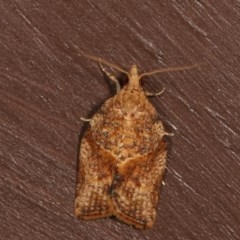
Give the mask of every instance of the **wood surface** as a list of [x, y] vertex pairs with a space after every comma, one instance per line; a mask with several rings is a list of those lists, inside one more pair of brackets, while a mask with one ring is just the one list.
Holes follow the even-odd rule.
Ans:
[[[70, 0], [66, 1], [0, 0], [0, 160], [0, 239], [9, 240], [76, 239], [81, 240], [106, 239], [123, 240], [143, 239], [186, 240], [236, 240], [240, 238], [240, 91], [240, 0], [194, 0], [110, 1]], [[169, 131], [175, 134], [170, 143], [165, 184], [161, 191], [161, 199], [158, 206], [156, 223], [151, 230], [137, 230], [112, 218], [103, 219], [89, 222], [77, 220], [74, 215], [74, 200], [79, 144], [85, 125], [79, 118], [90, 117], [105, 100], [114, 95], [114, 86], [106, 81], [97, 64], [78, 55], [73, 44], [86, 52], [106, 59], [127, 69], [134, 63], [138, 65], [141, 72], [165, 67], [180, 66], [202, 63], [201, 69], [167, 73], [146, 77], [143, 81], [144, 88], [150, 91], [158, 91], [165, 87], [165, 93], [161, 96], [150, 99]]]

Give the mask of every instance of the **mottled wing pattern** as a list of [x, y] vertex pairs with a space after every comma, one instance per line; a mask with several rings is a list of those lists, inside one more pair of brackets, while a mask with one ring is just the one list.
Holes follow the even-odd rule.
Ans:
[[129, 224], [133, 225], [137, 228], [147, 228], [152, 227], [156, 216], [156, 211], [159, 195], [159, 191], [166, 162], [166, 144], [162, 139], [159, 145], [159, 148], [155, 151], [135, 159], [130, 159], [119, 164], [115, 174], [115, 180], [113, 186], [112, 200], [114, 205], [114, 209], [116, 217]]
[[82, 141], [80, 151], [80, 164], [76, 189], [75, 208], [75, 213], [80, 219], [89, 220], [108, 216], [112, 215], [112, 203], [110, 195], [111, 187], [113, 180], [114, 169], [116, 164], [116, 161], [113, 156], [108, 153], [98, 145], [94, 141], [91, 129], [89, 129], [86, 133]]
[[[90, 127], [86, 133], [82, 141], [80, 151], [80, 159], [75, 202], [75, 214], [81, 219], [89, 220], [113, 215], [124, 222], [132, 225], [138, 228], [151, 228], [155, 220], [160, 187], [166, 163], [166, 144], [162, 137], [167, 134], [164, 129], [162, 122], [157, 120], [157, 113], [155, 109], [148, 101], [140, 85], [141, 74], [139, 77], [136, 65], [132, 65], [129, 73], [123, 70], [129, 77], [129, 82], [114, 97], [107, 100], [97, 113], [93, 117], [90, 121]], [[99, 59], [89, 56], [94, 60], [98, 61]], [[110, 64], [119, 70], [120, 68]]]

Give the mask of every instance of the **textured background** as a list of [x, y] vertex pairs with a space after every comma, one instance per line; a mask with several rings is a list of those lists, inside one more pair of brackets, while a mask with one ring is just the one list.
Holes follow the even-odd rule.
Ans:
[[[62, 0], [48, 1], [20, 0], [0, 0], [0, 92], [1, 109], [0, 126], [1, 154], [0, 171], [0, 225], [1, 239], [8, 240], [29, 239], [88, 239], [130, 239], [198, 239], [213, 240], [240, 239], [240, 210], [239, 206], [240, 192], [239, 184], [240, 180], [240, 75], [239, 71], [240, 51], [240, 0], [186, 0], [118, 1]], [[158, 111], [161, 119], [175, 135], [172, 139], [168, 159], [168, 169], [165, 179], [166, 185], [162, 188], [156, 223], [152, 229], [143, 231], [135, 229], [111, 218], [88, 222], [76, 220], [73, 214], [74, 193], [80, 135], [83, 131], [83, 123], [79, 117], [88, 117], [108, 98], [114, 94], [114, 88], [105, 80], [96, 64], [76, 54], [73, 44], [89, 53], [102, 57], [127, 69], [135, 62], [142, 72], [164, 67], [189, 65], [202, 62], [206, 64], [200, 69], [154, 75], [145, 79], [144, 85], [148, 90], [157, 91], [165, 87], [166, 91], [162, 96], [149, 99]]]

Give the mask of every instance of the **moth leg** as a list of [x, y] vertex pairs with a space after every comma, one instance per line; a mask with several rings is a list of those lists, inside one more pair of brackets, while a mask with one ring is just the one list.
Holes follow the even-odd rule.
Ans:
[[162, 123], [160, 122], [158, 122], [153, 125], [152, 134], [153, 134], [157, 132], [161, 137], [161, 138], [165, 136], [174, 136], [174, 133], [166, 132], [164, 128]]
[[104, 66], [100, 63], [99, 63], [101, 70], [106, 74], [108, 78], [115, 82], [116, 86], [117, 94], [121, 89], [118, 79], [116, 78], [117, 77], [107, 71], [105, 67], [104, 69]]
[[153, 93], [148, 91], [144, 91], [146, 96], [150, 97], [155, 96], [159, 96], [163, 94], [165, 90], [165, 88], [162, 89], [162, 90], [156, 93]]
[[85, 122], [90, 122], [92, 120], [90, 119], [89, 119], [81, 117], [80, 119]]
[[164, 132], [164, 135], [170, 136], [174, 136], [174, 133]]

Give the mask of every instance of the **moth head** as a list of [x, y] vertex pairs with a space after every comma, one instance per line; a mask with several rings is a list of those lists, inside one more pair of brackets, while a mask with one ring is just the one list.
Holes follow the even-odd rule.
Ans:
[[128, 77], [138, 77], [138, 70], [136, 65], [134, 63], [131, 67], [128, 75], [130, 76]]
[[127, 73], [129, 80], [128, 85], [128, 89], [129, 88], [139, 89], [140, 85], [139, 83], [140, 79], [138, 72], [137, 66], [134, 64], [133, 64], [130, 69], [128, 75]]

